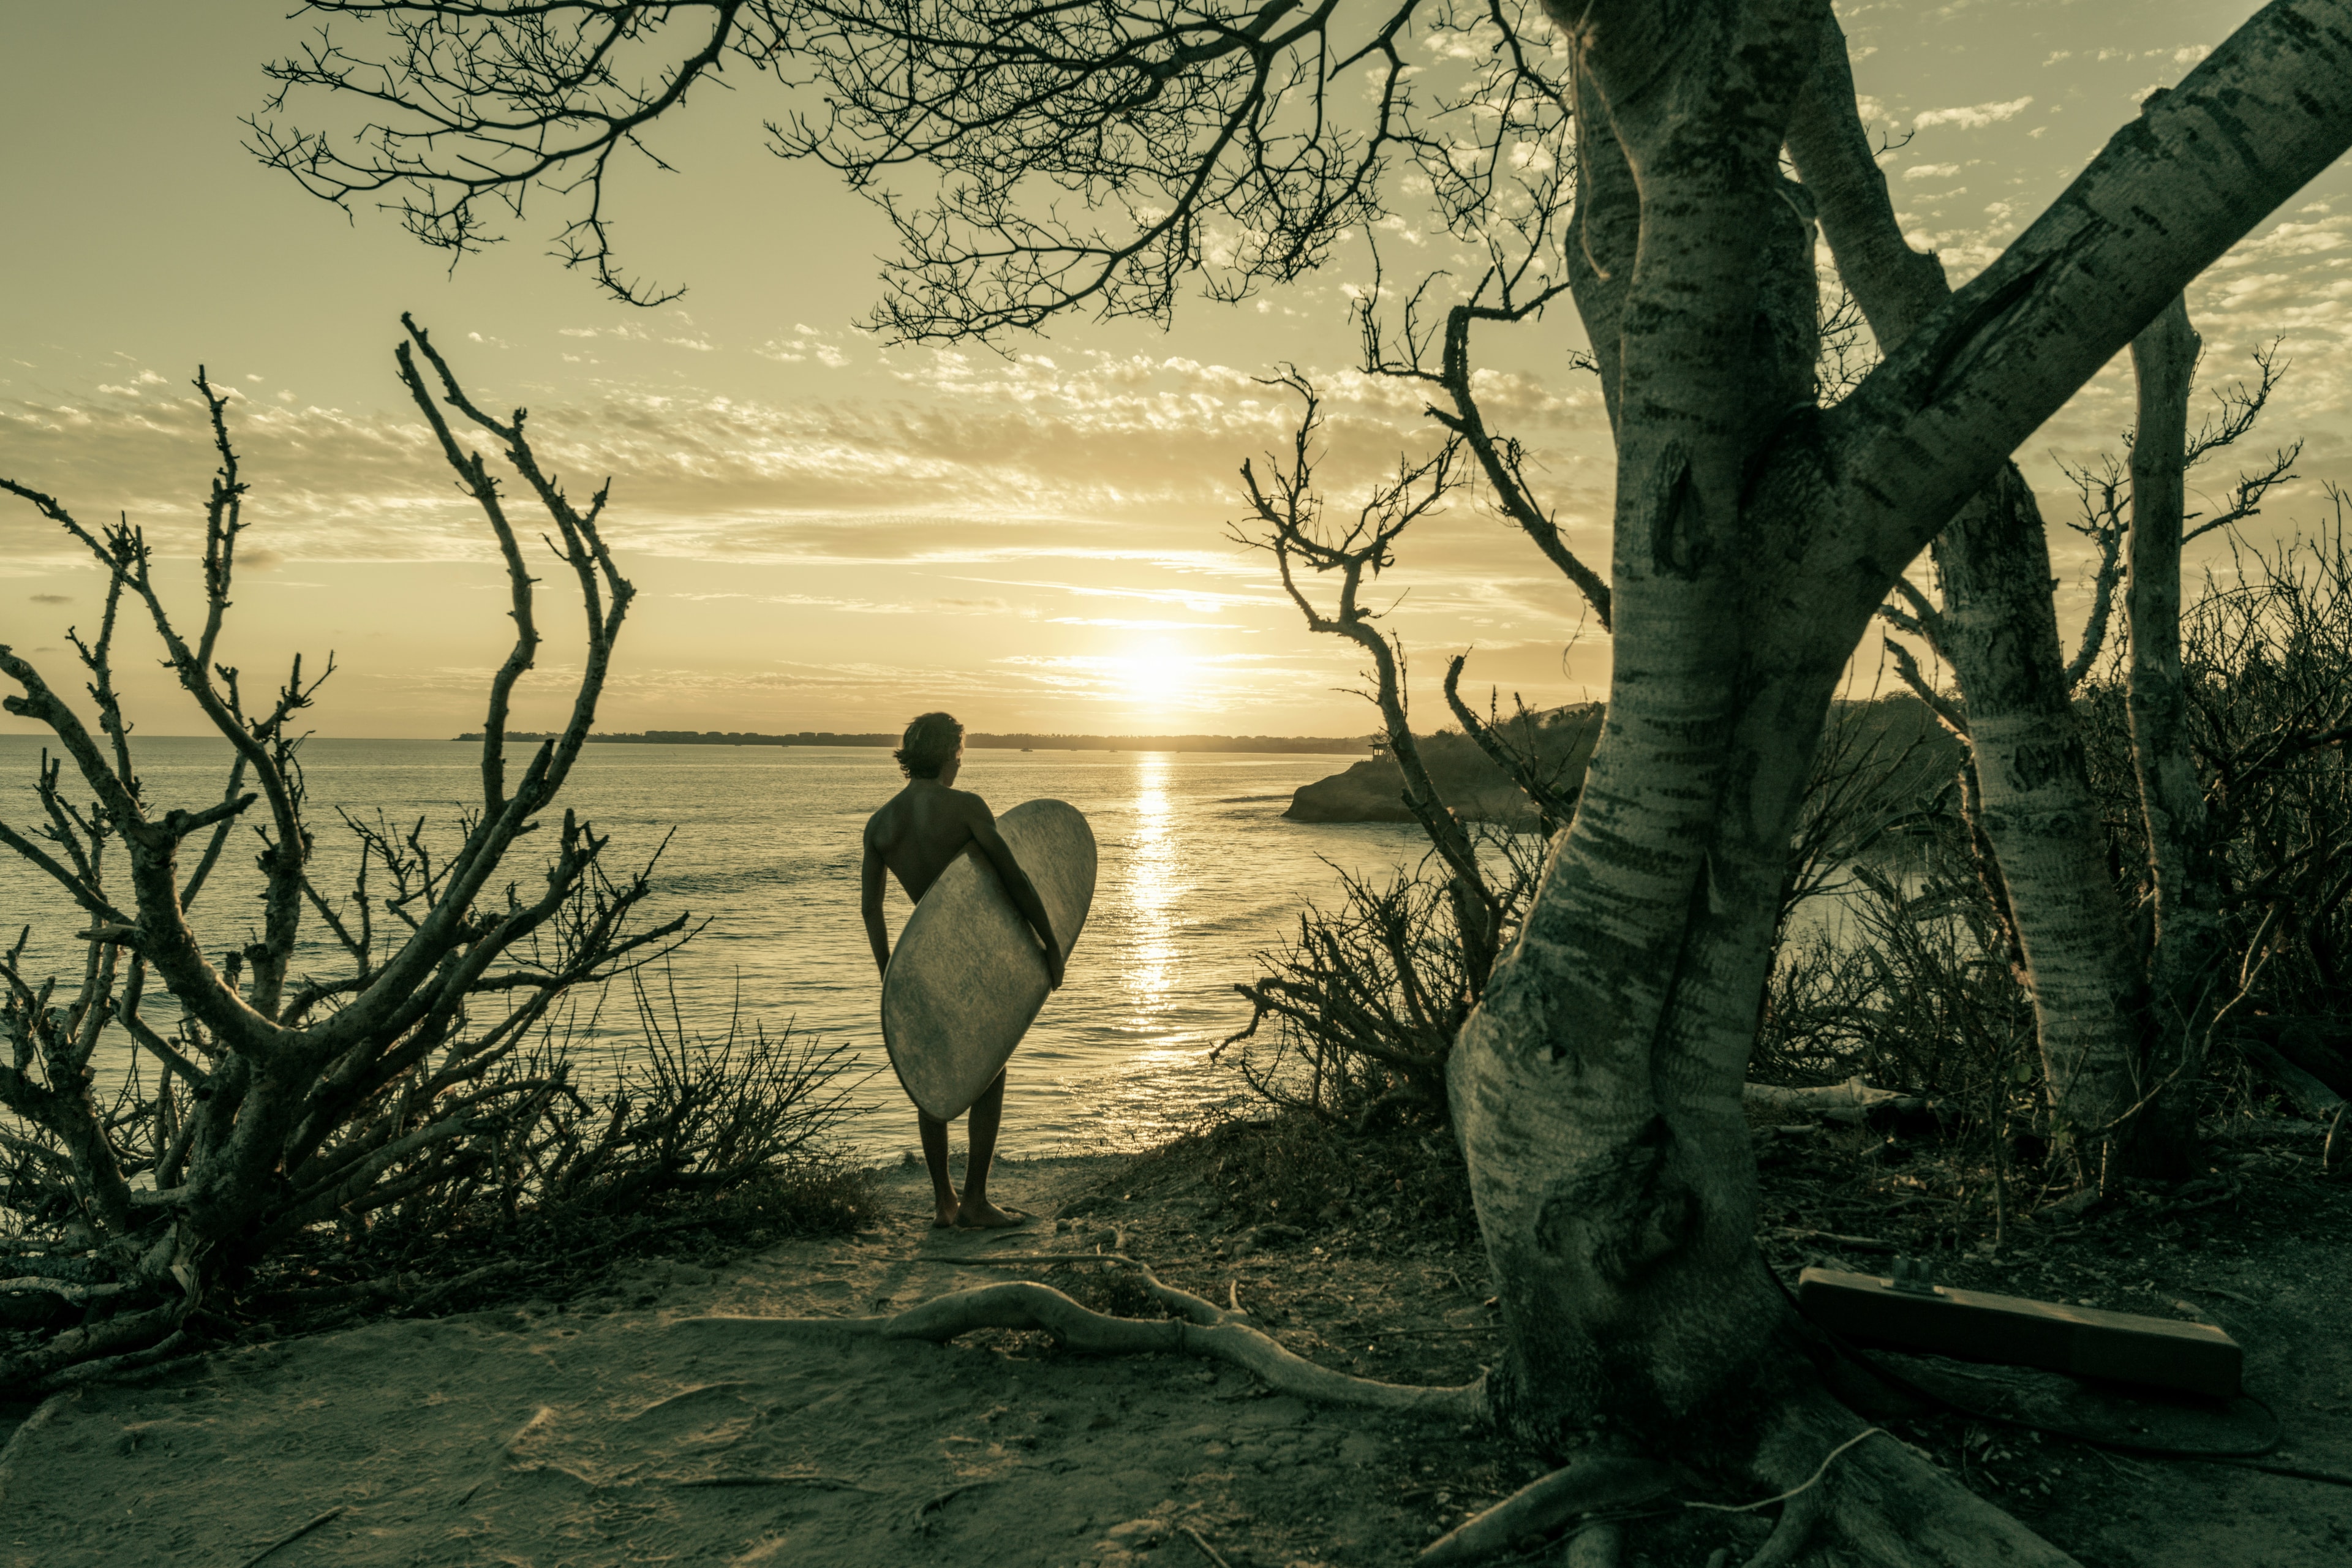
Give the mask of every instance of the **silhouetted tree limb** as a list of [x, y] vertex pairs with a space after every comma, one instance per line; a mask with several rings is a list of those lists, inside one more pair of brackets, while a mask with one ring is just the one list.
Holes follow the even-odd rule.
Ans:
[[[651, 868], [617, 881], [604, 873], [605, 839], [566, 811], [539, 892], [529, 900], [493, 882], [517, 841], [536, 831], [584, 745], [634, 589], [620, 575], [597, 528], [605, 492], [578, 509], [536, 463], [520, 411], [501, 421], [473, 404], [424, 331], [404, 318], [400, 378], [500, 543], [518, 642], [491, 681], [480, 806], [464, 819], [454, 854], [436, 856], [421, 823], [399, 835], [345, 818], [362, 850], [352, 894], [331, 901], [317, 887], [296, 721], [333, 668], [307, 677], [299, 657], [267, 704], [249, 705], [236, 671], [215, 658], [232, 595], [245, 486], [228, 429], [229, 397], [198, 374], [218, 463], [205, 510], [201, 627], [189, 637], [159, 587], [144, 533], [129, 521], [89, 528], [60, 500], [12, 479], [0, 481], [92, 554], [109, 583], [97, 632], [68, 635], [86, 678], [96, 731], [26, 658], [0, 646], [0, 668], [17, 688], [0, 706], [47, 726], [64, 756], [44, 754], [35, 784], [45, 824], [32, 830], [0, 825], [0, 843], [48, 878], [89, 919], [78, 987], [25, 974], [23, 938], [0, 963], [0, 1102], [32, 1135], [34, 1178], [19, 1170], [11, 1207], [79, 1216], [32, 1235], [32, 1258], [82, 1258], [108, 1290], [106, 1322], [0, 1359], [0, 1386], [37, 1383], [88, 1358], [142, 1352], [177, 1330], [219, 1268], [248, 1259], [299, 1226], [417, 1199], [448, 1202], [447, 1185], [553, 1113], [549, 1073], [515, 1070], [516, 1053], [545, 1035], [559, 1000], [657, 961], [690, 934], [687, 916], [632, 930]], [[486, 460], [464, 446], [445, 409], [495, 437], [541, 511], [582, 601], [586, 646], [566, 728], [509, 781], [502, 752], [503, 715], [538, 647], [534, 582]], [[219, 799], [189, 810], [152, 800], [114, 682], [127, 605], [163, 645], [181, 689], [235, 751]], [[259, 837], [260, 917], [257, 938], [212, 960], [189, 921], [227, 835], [244, 822]], [[104, 1110], [92, 1097], [92, 1057], [110, 1025], [165, 1069], [152, 1094]], [[292, 971], [304, 911], [316, 912], [349, 967], [343, 974], [304, 977]], [[145, 1011], [151, 980], [181, 1015], [168, 1026]], [[62, 779], [68, 759], [93, 804], [68, 800]], [[178, 858], [191, 840], [204, 846], [184, 880]]]
[[[1184, 278], [1198, 272], [1219, 299], [1300, 276], [1388, 210], [1381, 184], [1393, 159], [1406, 158], [1464, 206], [1482, 204], [1486, 181], [1456, 158], [1463, 139], [1424, 121], [1465, 119], [1463, 103], [1419, 98], [1402, 46], [1417, 26], [1468, 32], [1495, 16], [1527, 15], [1517, 0], [1404, 0], [1349, 28], [1336, 0], [1162, 6], [1122, 3], [1076, 8], [1031, 0], [716, 0], [712, 4], [550, 4], [536, 0], [321, 0], [309, 8], [327, 19], [306, 47], [268, 68], [278, 91], [248, 122], [254, 154], [339, 205], [374, 199], [421, 240], [462, 255], [491, 242], [537, 198], [562, 205], [557, 250], [617, 299], [649, 306], [679, 292], [630, 278], [616, 264], [608, 183], [629, 156], [667, 169], [645, 138], [698, 86], [735, 68], [774, 79], [787, 105], [768, 125], [775, 152], [824, 162], [881, 203], [902, 243], [880, 319], [896, 336], [917, 340], [988, 337], [1072, 310], [1164, 321]], [[350, 131], [309, 130], [291, 118], [298, 104], [366, 117]], [[919, 167], [939, 176], [930, 191], [909, 197], [888, 183]], [[357, 45], [332, 31], [336, 23], [374, 30]]]
[[[1394, 563], [1394, 542], [1412, 522], [1439, 507], [1454, 485], [1459, 440], [1451, 437], [1428, 458], [1416, 461], [1401, 458], [1394, 479], [1377, 486], [1345, 531], [1335, 535], [1323, 524], [1323, 502], [1314, 485], [1315, 438], [1321, 426], [1319, 395], [1300, 373], [1287, 369], [1272, 383], [1296, 393], [1304, 404], [1287, 459], [1270, 455], [1263, 480], [1252, 461], [1242, 465], [1243, 486], [1259, 531], [1232, 531], [1235, 542], [1273, 553], [1285, 590], [1314, 632], [1346, 637], [1363, 650], [1371, 663], [1372, 687], [1366, 694], [1382, 715], [1390, 750], [1403, 774], [1403, 801], [1450, 868], [1470, 995], [1476, 996], [1498, 946], [1500, 909], [1496, 896], [1478, 869], [1476, 846], [1432, 779], [1411, 726], [1402, 647], [1376, 627], [1379, 613], [1362, 603], [1364, 584]], [[1330, 613], [1318, 609], [1297, 581], [1300, 564], [1317, 574], [1336, 574], [1340, 586]]]

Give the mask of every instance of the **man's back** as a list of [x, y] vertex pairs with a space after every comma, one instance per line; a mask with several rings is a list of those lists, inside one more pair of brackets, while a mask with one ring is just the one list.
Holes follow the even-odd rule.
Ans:
[[865, 831], [865, 845], [878, 856], [910, 899], [919, 902], [929, 888], [975, 837], [975, 827], [992, 822], [992, 816], [979, 795], [944, 786], [934, 780], [914, 779], [871, 816]]
[[1065, 956], [1034, 889], [996, 828], [992, 815], [981, 796], [950, 786], [961, 760], [961, 747], [931, 774], [911, 776], [905, 787], [869, 819], [864, 834], [861, 904], [877, 967], [887, 972], [888, 945], [883, 912], [885, 868], [917, 902], [969, 845], [975, 847], [994, 870], [1008, 895], [1040, 942], [1052, 985], [1060, 986]]

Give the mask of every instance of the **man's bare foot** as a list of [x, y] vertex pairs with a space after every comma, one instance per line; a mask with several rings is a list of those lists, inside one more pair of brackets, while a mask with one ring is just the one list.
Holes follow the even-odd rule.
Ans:
[[960, 1205], [953, 1197], [938, 1200], [932, 1228], [939, 1229], [954, 1227], [958, 1223]]
[[958, 1228], [990, 1229], [1016, 1226], [1025, 1223], [1033, 1216], [1018, 1212], [1001, 1209], [983, 1197], [967, 1197], [962, 1202], [953, 1222]]

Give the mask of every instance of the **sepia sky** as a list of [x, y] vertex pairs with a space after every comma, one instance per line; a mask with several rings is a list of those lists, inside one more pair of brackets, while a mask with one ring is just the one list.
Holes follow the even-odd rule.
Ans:
[[[526, 214], [507, 243], [451, 269], [372, 210], [346, 218], [252, 161], [238, 121], [266, 96], [259, 63], [297, 45], [308, 25], [250, 0], [83, 0], [0, 6], [0, 472], [55, 494], [93, 524], [126, 511], [175, 560], [188, 556], [212, 460], [189, 380], [199, 364], [231, 390], [253, 521], [226, 655], [247, 677], [333, 649], [340, 669], [313, 714], [322, 735], [439, 736], [478, 725], [484, 674], [502, 652], [504, 587], [485, 531], [452, 486], [391, 374], [400, 311], [414, 310], [485, 405], [520, 405], [577, 494], [613, 477], [606, 534], [640, 594], [599, 727], [877, 731], [944, 705], [981, 730], [1347, 733], [1370, 728], [1346, 647], [1308, 636], [1260, 556], [1228, 542], [1239, 463], [1286, 439], [1293, 408], [1254, 379], [1295, 361], [1328, 392], [1334, 502], [1430, 435], [1410, 389], [1356, 376], [1345, 289], [1370, 273], [1360, 241], [1314, 282], [1237, 308], [1188, 300], [1171, 331], [1073, 321], [1007, 353], [895, 348], [862, 330], [888, 229], [865, 203], [763, 151], [761, 123], [782, 107], [772, 81], [700, 92], [650, 138], [677, 174], [630, 170], [616, 185], [619, 242], [631, 268], [690, 291], [653, 311], [614, 305], [544, 254], [555, 223]], [[2252, 5], [1965, 0], [1947, 5], [1843, 5], [1868, 115], [1902, 143], [1886, 161], [1905, 225], [1965, 279], [2040, 211], [2154, 88], [2178, 80]], [[2252, 346], [2281, 336], [2294, 368], [2256, 441], [2306, 441], [2299, 484], [2277, 492], [2256, 534], [2322, 516], [2321, 479], [2352, 483], [2352, 173], [2340, 163], [2278, 213], [2191, 289], [2209, 384], [2238, 376]], [[1466, 500], [1412, 531], [1381, 595], [1412, 654], [1419, 716], [1432, 722], [1444, 657], [1472, 647], [1471, 682], [1546, 704], [1601, 694], [1609, 658], [1570, 588], [1517, 532]], [[1568, 365], [1581, 335], [1566, 307], [1492, 348], [1482, 384], [1489, 423], [1527, 441], [1573, 544], [1603, 561], [1610, 472], [1595, 384]], [[0, 505], [0, 637], [75, 688], [64, 632], [95, 623], [101, 577], [26, 506]], [[2119, 450], [2130, 389], [2119, 362], [2022, 452], [2055, 522], [2073, 510], [2050, 456]], [[196, 733], [202, 726], [142, 656], [126, 676], [136, 720], [149, 734]], [[576, 618], [559, 605], [524, 725], [554, 721]], [[1406, 215], [1381, 236], [1391, 271], [1428, 272], [1455, 259]]]

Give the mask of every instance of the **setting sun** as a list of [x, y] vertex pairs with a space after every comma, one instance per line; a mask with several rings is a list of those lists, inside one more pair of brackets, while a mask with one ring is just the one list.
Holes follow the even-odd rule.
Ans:
[[1165, 642], [1127, 653], [1116, 666], [1124, 696], [1139, 709], [1164, 709], [1181, 706], [1199, 683], [1196, 663], [1181, 649]]

